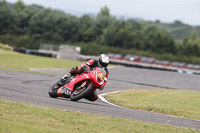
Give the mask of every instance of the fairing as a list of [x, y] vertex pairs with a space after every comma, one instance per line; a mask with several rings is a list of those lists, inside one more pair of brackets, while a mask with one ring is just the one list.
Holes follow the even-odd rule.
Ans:
[[[98, 88], [100, 88], [105, 85], [104, 77], [105, 79], [106, 77], [105, 78], [106, 74], [106, 73], [104, 69], [97, 67], [95, 68], [91, 71], [87, 73], [83, 73], [80, 75], [79, 75], [71, 80], [69, 84], [65, 84], [63, 87], [65, 87], [71, 89], [73, 92], [75, 88], [74, 88], [76, 84], [82, 81], [84, 81], [89, 80], [89, 81], [94, 87], [93, 91], [94, 91]], [[58, 96], [63, 97], [61, 93], [62, 87], [61, 87], [60, 87], [57, 93]]]

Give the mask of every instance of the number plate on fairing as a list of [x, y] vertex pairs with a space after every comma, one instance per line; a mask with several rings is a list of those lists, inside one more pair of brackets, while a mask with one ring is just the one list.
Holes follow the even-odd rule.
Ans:
[[104, 80], [104, 77], [103, 73], [99, 73], [98, 76], [101, 80]]

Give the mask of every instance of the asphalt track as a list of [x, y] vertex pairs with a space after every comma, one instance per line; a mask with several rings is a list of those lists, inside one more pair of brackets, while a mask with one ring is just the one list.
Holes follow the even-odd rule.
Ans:
[[[95, 102], [91, 102], [83, 99], [77, 102], [73, 102], [67, 99], [58, 98], [56, 99], [50, 98], [48, 95], [48, 91], [51, 85], [57, 81], [61, 75], [42, 74], [10, 71], [4, 70], [0, 70], [0, 99], [4, 99], [6, 100], [29, 104], [33, 105], [37, 105], [45, 107], [50, 107], [69, 110], [74, 111], [96, 114], [101, 115], [111, 116], [133, 120], [137, 121], [141, 121], [159, 124], [169, 125], [187, 128], [200, 129], [200, 120], [197, 120], [182, 118], [154, 113], [136, 110], [121, 108], [108, 104], [104, 102], [99, 99]], [[156, 88], [179, 89], [200, 91], [200, 75], [184, 74], [173, 72], [169, 72], [163, 71], [142, 69], [136, 68], [121, 67], [111, 68], [108, 81], [106, 86], [103, 91], [98, 91], [98, 94], [121, 90], [134, 89], [147, 89]], [[66, 71], [61, 71], [59, 72], [63, 73]]]

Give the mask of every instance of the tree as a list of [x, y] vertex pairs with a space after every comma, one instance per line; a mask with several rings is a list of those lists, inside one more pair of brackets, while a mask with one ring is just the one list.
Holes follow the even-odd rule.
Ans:
[[191, 34], [190, 38], [189, 39], [187, 38], [184, 39], [183, 44], [184, 45], [180, 46], [180, 50], [181, 49], [183, 54], [196, 56], [200, 56], [200, 39], [197, 34], [196, 31], [193, 31]]
[[103, 6], [105, 7], [101, 8], [100, 12], [98, 13], [98, 17], [106, 16], [109, 17], [110, 16], [110, 12], [108, 7], [107, 6]]
[[117, 21], [116, 18], [111, 16], [110, 13], [109, 9], [105, 6], [106, 7], [101, 8], [100, 13], [99, 11], [98, 16], [95, 22], [94, 29], [94, 30], [96, 34], [96, 36], [98, 36], [102, 35], [104, 30], [109, 26], [116, 22]]
[[80, 36], [79, 34], [79, 41], [89, 42], [97, 40], [96, 39], [96, 34], [94, 28], [95, 24], [94, 26], [94, 20], [90, 17], [87, 15], [83, 15], [85, 16], [80, 17], [79, 22], [80, 20], [80, 25], [79, 32]]
[[181, 21], [177, 20], [175, 20], [173, 24], [176, 25], [184, 25]]
[[30, 7], [24, 5], [24, 3], [20, 0], [14, 4], [14, 9], [12, 10], [13, 18], [13, 34], [19, 35], [23, 35], [27, 34], [29, 26], [29, 22], [31, 18], [34, 13], [33, 10], [30, 9]]
[[0, 34], [6, 34], [10, 32], [12, 28], [13, 22], [12, 18], [12, 14], [11, 10], [8, 5], [6, 1], [4, 0], [1, 2], [0, 3]]
[[103, 32], [103, 34], [101, 34], [101, 36], [99, 40], [100, 40], [99, 43], [101, 44], [105, 44], [111, 46], [122, 47], [122, 45], [121, 41], [119, 37], [119, 32], [123, 22], [117, 21], [115, 23], [107, 27]]
[[137, 30], [134, 31], [125, 21], [117, 21], [117, 22], [113, 24], [104, 30], [104, 32], [101, 36], [101, 44], [106, 44], [110, 46], [119, 47], [127, 49], [133, 48], [131, 49], [140, 49], [142, 47], [143, 43], [143, 37], [144, 37], [141, 31]]
[[96, 34], [96, 36], [99, 36], [103, 34], [104, 30], [116, 22], [118, 21], [114, 19], [116, 18], [104, 16], [102, 17], [100, 17], [96, 19], [94, 27], [94, 30]]
[[159, 53], [175, 53], [176, 51], [175, 42], [173, 38], [167, 33], [163, 31], [163, 32], [158, 31], [155, 27], [149, 27], [146, 32], [145, 46], [144, 49], [147, 50], [148, 50]]
[[55, 12], [50, 9], [45, 9], [45, 10], [35, 13], [31, 18], [29, 24], [29, 35], [33, 36], [37, 38], [42, 38], [46, 40], [52, 40], [52, 38], [57, 39], [55, 38], [59, 36], [56, 34], [56, 30], [58, 30], [54, 27], [57, 27], [57, 23], [55, 22], [59, 19], [58, 18], [55, 13]]
[[129, 25], [132, 31], [137, 30], [143, 30], [143, 26], [144, 27], [141, 23], [136, 21], [132, 19], [128, 19], [126, 22], [128, 26]]

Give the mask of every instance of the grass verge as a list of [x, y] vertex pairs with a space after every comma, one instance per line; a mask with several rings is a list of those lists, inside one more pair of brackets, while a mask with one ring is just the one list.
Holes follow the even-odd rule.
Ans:
[[105, 98], [115, 104], [129, 108], [149, 111], [162, 113], [170, 115], [178, 116], [183, 117], [196, 119], [200, 119], [200, 92], [194, 91], [182, 90], [178, 90], [158, 89], [146, 89], [142, 90], [133, 90], [125, 91], [118, 93], [106, 95]]
[[13, 51], [13, 48], [11, 46], [4, 44], [0, 43], [0, 49], [3, 49], [9, 51]]
[[37, 56], [29, 55], [22, 54], [10, 51], [7, 51], [0, 49], [0, 66], [6, 67], [17, 68], [28, 70], [28, 68], [40, 68], [55, 69], [53, 68], [60, 69], [70, 69], [75, 66], [81, 66], [79, 65], [83, 62], [78, 61], [66, 60], [59, 59], [59, 60], [54, 58], [42, 57]]
[[161, 132], [163, 133], [174, 132], [178, 133], [199, 132], [199, 130], [186, 129], [174, 127], [166, 125], [160, 125], [133, 121], [111, 117], [102, 116], [98, 115], [86, 114], [81, 113], [49, 108], [39, 107], [18, 103], [11, 102], [0, 100], [0, 133], [40, 133], [55, 133], [53, 132], [60, 133], [70, 132], [77, 133], [87, 133], [91, 132], [100, 133], [128, 133], [132, 132], [143, 133], [150, 133]]

